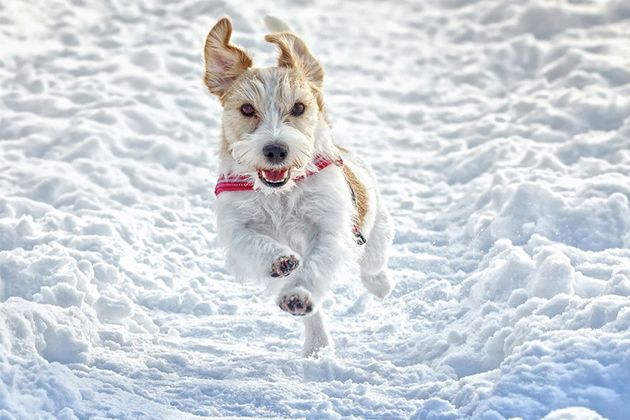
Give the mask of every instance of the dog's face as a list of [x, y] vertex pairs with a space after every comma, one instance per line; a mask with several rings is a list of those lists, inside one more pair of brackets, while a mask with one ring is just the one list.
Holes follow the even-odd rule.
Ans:
[[232, 29], [230, 21], [224, 18], [213, 27], [207, 38], [205, 46], [205, 57], [206, 69], [204, 81], [209, 90], [220, 98], [223, 106], [223, 133], [222, 150], [232, 157], [239, 172], [249, 174], [258, 179], [255, 184], [268, 191], [278, 191], [290, 187], [297, 176], [303, 175], [306, 167], [312, 161], [315, 148], [315, 132], [323, 110], [323, 103], [320, 91], [323, 79], [323, 71], [320, 64], [311, 54], [303, 42], [296, 35], [286, 32], [267, 35], [266, 40], [275, 44], [281, 49], [277, 67], [265, 68], [251, 68], [252, 60], [244, 51], [229, 42]]

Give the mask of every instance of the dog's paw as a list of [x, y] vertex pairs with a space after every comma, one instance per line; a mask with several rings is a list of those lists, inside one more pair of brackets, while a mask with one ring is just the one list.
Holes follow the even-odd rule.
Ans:
[[279, 257], [273, 261], [271, 269], [271, 277], [283, 277], [287, 276], [296, 269], [300, 265], [300, 261], [297, 257], [293, 255], [283, 256]]
[[295, 316], [303, 316], [307, 315], [312, 312], [314, 306], [311, 298], [305, 293], [295, 292], [282, 296], [279, 301], [279, 306], [282, 310], [287, 312]]

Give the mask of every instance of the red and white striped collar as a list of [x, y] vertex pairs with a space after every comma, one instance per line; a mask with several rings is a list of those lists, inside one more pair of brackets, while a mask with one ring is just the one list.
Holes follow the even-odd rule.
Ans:
[[[242, 191], [254, 191], [254, 182], [251, 176], [229, 173], [231, 174], [221, 175], [217, 181], [215, 188], [215, 195], [218, 196], [223, 192]], [[343, 166], [343, 161], [341, 157], [335, 159], [331, 159], [320, 155], [316, 155], [312, 163], [317, 169], [317, 171], [313, 171], [307, 170], [305, 175], [294, 178], [294, 181], [300, 181], [306, 178], [306, 177], [314, 175], [325, 168], [333, 164], [337, 166]]]

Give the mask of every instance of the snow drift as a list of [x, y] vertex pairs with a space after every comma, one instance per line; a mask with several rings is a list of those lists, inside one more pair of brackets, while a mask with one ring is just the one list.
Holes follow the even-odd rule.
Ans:
[[[185, 418], [231, 416], [337, 418], [346, 416], [380, 418], [624, 418], [630, 411], [630, 51], [630, 8], [625, 1], [473, 1], [375, 3], [283, 2], [276, 11], [257, 3], [188, 0], [180, 2], [38, 1], [0, 3], [0, 278], [0, 415], [9, 418]], [[363, 293], [356, 272], [338, 280], [335, 295], [324, 302], [337, 348], [318, 359], [299, 358], [301, 326], [266, 300], [256, 285], [236, 283], [223, 269], [223, 256], [216, 244], [212, 193], [220, 108], [201, 85], [203, 36], [218, 17], [232, 16], [236, 41], [253, 52], [261, 65], [271, 65], [275, 52], [263, 41], [263, 15], [277, 12], [305, 37], [326, 69], [325, 93], [338, 143], [362, 153], [373, 166], [397, 226], [391, 268], [399, 283], [389, 298], [379, 302]]]

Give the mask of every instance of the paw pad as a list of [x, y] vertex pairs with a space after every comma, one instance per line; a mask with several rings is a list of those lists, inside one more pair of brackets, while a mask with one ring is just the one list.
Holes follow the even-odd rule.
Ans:
[[308, 314], [312, 311], [313, 307], [312, 303], [308, 297], [305, 297], [294, 294], [294, 295], [283, 296], [280, 301], [279, 305], [282, 310], [296, 316], [303, 316]]
[[298, 258], [292, 255], [288, 256], [282, 256], [276, 259], [272, 264], [271, 273], [271, 277], [284, 277], [288, 275], [298, 267], [300, 262]]

